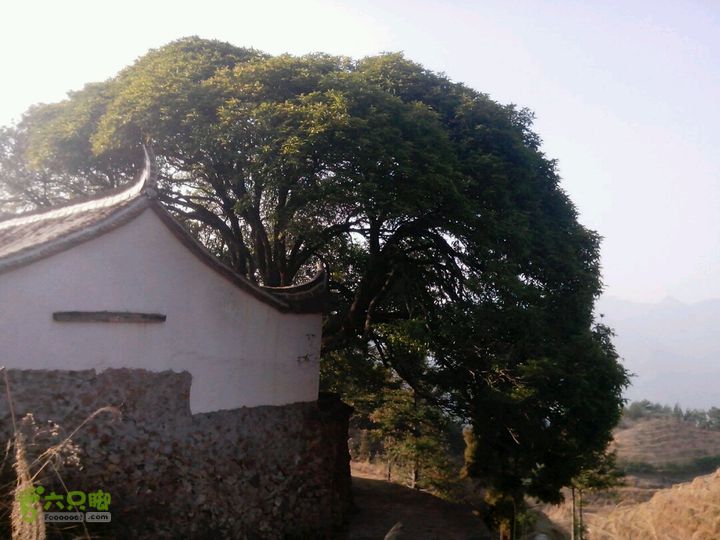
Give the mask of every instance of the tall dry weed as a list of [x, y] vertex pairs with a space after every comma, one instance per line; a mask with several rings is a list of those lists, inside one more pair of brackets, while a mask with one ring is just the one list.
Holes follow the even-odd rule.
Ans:
[[17, 432], [14, 437], [15, 459], [14, 468], [17, 480], [13, 495], [13, 499], [11, 515], [12, 540], [45, 540], [46, 534], [43, 509], [39, 502], [31, 500], [35, 489], [29, 465], [27, 461], [25, 441], [22, 433]]
[[[46, 532], [43, 509], [38, 498], [35, 483], [40, 474], [47, 468], [51, 469], [67, 495], [68, 490], [60, 471], [65, 464], [79, 466], [79, 449], [73, 442], [73, 438], [83, 427], [102, 413], [109, 412], [115, 420], [122, 415], [117, 407], [109, 406], [103, 407], [95, 411], [76, 427], [72, 432], [57, 443], [50, 443], [60, 437], [60, 426], [53, 423], [43, 427], [37, 425], [32, 414], [24, 415], [19, 427], [16, 418], [10, 385], [5, 367], [0, 367], [3, 374], [8, 406], [11, 415], [13, 431], [12, 444], [14, 448], [14, 463], [13, 468], [16, 478], [14, 489], [12, 489], [12, 501], [10, 517], [12, 540], [46, 540]], [[34, 445], [42, 444], [47, 448], [32, 461], [28, 463], [28, 443], [24, 432], [30, 432]], [[91, 535], [82, 521], [84, 537], [89, 539]]]

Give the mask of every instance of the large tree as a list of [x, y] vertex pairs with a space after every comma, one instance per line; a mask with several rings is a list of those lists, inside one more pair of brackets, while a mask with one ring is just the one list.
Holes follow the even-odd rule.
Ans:
[[489, 97], [423, 68], [396, 53], [356, 60], [325, 55], [272, 56], [214, 41], [188, 37], [148, 53], [115, 77], [71, 93], [64, 102], [32, 107], [18, 125], [0, 132], [0, 190], [11, 209], [50, 204], [73, 194], [103, 189], [124, 182], [138, 166], [144, 141], [152, 145], [159, 161], [161, 200], [219, 257], [247, 278], [273, 287], [305, 280], [319, 260], [328, 269], [332, 295], [325, 318], [324, 359], [346, 365], [375, 362], [389, 368], [418, 394], [471, 424], [477, 444], [467, 470], [510, 494], [529, 492], [551, 500], [583, 466], [582, 456], [603, 450], [621, 410], [621, 391], [627, 380], [604, 327], [594, 327], [592, 309], [600, 288], [598, 236], [578, 223], [576, 210], [560, 187], [555, 163], [542, 154], [529, 111], [496, 103]]

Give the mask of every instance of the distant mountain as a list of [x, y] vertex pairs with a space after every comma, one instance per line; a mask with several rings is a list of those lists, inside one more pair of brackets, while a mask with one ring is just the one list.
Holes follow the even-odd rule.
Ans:
[[616, 331], [615, 345], [627, 369], [636, 375], [632, 380], [632, 386], [625, 394], [631, 400], [647, 399], [654, 402], [672, 405], [678, 403], [684, 408], [708, 408], [720, 405], [720, 298], [687, 305], [669, 297], [658, 303], [636, 303], [612, 297], [601, 297], [596, 307], [597, 314], [604, 314], [603, 321]]

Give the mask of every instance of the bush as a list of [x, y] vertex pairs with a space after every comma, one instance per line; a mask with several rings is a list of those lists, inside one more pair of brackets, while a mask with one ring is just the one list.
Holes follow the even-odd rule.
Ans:
[[649, 474], [666, 475], [691, 474], [698, 475], [709, 474], [717, 470], [720, 466], [720, 455], [698, 457], [687, 462], [673, 463], [658, 465], [642, 462], [628, 462], [624, 463], [619, 467], [627, 474]]

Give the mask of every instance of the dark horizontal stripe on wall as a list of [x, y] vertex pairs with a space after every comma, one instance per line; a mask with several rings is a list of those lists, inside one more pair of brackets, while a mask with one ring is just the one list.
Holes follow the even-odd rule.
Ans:
[[151, 313], [127, 312], [103, 311], [66, 311], [62, 312], [53, 312], [53, 320], [60, 322], [98, 322], [121, 323], [155, 323], [164, 322], [167, 316], [165, 314]]

